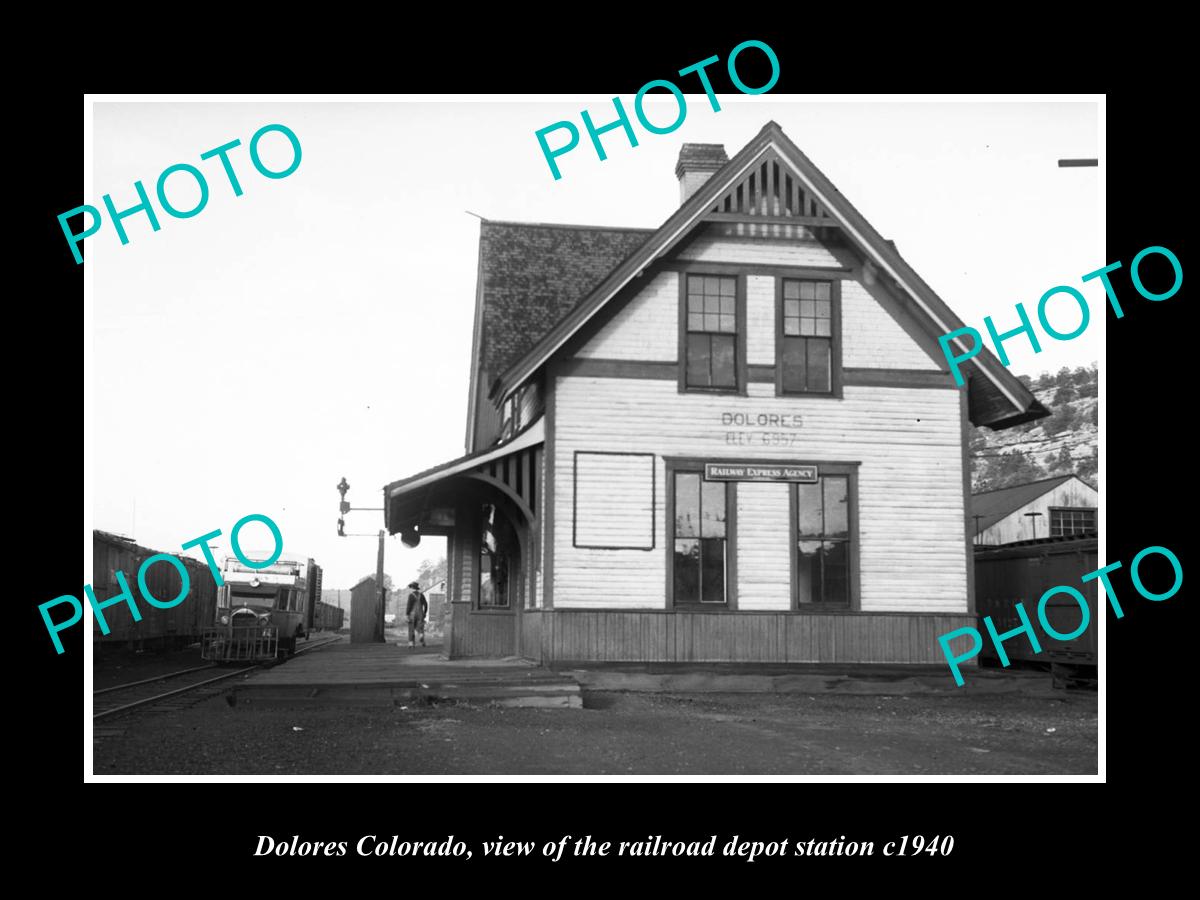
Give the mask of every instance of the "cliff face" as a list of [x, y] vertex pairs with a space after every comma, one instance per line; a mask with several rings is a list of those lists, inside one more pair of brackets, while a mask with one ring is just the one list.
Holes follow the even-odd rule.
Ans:
[[1056, 374], [1044, 373], [1034, 380], [1027, 376], [1020, 377], [1034, 392], [1038, 400], [1053, 412], [1050, 417], [997, 432], [973, 427], [969, 446], [972, 465], [972, 491], [990, 490], [1062, 474], [1075, 473], [1095, 488], [1098, 469], [1098, 374], [1095, 364], [1088, 368], [1062, 369]]

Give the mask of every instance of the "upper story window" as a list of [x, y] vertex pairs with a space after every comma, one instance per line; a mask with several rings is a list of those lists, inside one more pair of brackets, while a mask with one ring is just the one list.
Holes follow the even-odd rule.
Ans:
[[734, 276], [719, 276], [684, 274], [684, 317], [681, 350], [684, 360], [682, 387], [687, 390], [737, 391], [741, 386], [741, 332], [739, 292], [739, 279]]
[[780, 279], [777, 322], [777, 392], [781, 394], [822, 394], [840, 396], [840, 294], [838, 281], [786, 279]]
[[518, 425], [517, 418], [518, 403], [517, 395], [513, 394], [505, 400], [501, 407], [501, 424], [498, 439], [502, 441], [512, 437]]

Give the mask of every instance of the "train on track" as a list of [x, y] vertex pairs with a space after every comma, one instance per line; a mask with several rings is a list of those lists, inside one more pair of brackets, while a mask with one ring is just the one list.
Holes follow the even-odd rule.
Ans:
[[[189, 576], [190, 590], [184, 601], [168, 609], [161, 609], [138, 603], [143, 617], [135, 622], [128, 604], [120, 603], [103, 610], [110, 631], [103, 635], [98, 619], [93, 616], [93, 642], [96, 647], [126, 648], [135, 650], [180, 648], [198, 641], [203, 628], [216, 620], [217, 589], [207, 563], [180, 556]], [[116, 572], [125, 572], [136, 598], [138, 587], [134, 577], [145, 559], [162, 551], [141, 547], [130, 538], [99, 530], [93, 530], [93, 568], [92, 587], [98, 599], [106, 599], [122, 592], [116, 577]], [[146, 572], [147, 587], [154, 596], [162, 598], [177, 597], [181, 588], [181, 577], [173, 565], [152, 565]]]
[[[991, 616], [996, 630], [1002, 633], [1021, 626], [1015, 607], [1017, 602], [1024, 601], [1025, 608], [1031, 609], [1044, 592], [1059, 585], [1068, 585], [1078, 588], [1088, 603], [1091, 625], [1080, 636], [1068, 641], [1043, 640], [1041, 654], [1034, 650], [1026, 635], [1019, 635], [1005, 643], [1005, 650], [1012, 663], [1019, 665], [1049, 665], [1055, 686], [1087, 681], [1095, 678], [1098, 662], [1097, 635], [1097, 581], [1081, 582], [1082, 576], [1097, 569], [1097, 536], [1093, 532], [1083, 535], [1041, 538], [1000, 545], [975, 547], [976, 611], [980, 618], [979, 630], [983, 634], [982, 617]], [[1075, 599], [1060, 595], [1047, 603], [1047, 619], [1061, 633], [1074, 632], [1080, 620], [1080, 612]], [[994, 646], [986, 640], [980, 655], [981, 665], [1000, 665]]]
[[321, 601], [318, 601], [313, 618], [313, 626], [315, 631], [338, 631], [343, 627], [344, 619], [344, 610], [339, 606]]
[[223, 586], [218, 591], [217, 621], [204, 630], [201, 636], [202, 658], [217, 661], [252, 661], [291, 655], [295, 652], [298, 640], [310, 636], [317, 603], [321, 595], [322, 571], [311, 558], [280, 558], [267, 567], [250, 567], [235, 557], [225, 557], [222, 569]]
[[[188, 573], [191, 587], [185, 600], [173, 608], [161, 609], [139, 604], [143, 618], [135, 622], [127, 604], [117, 604], [104, 610], [110, 633], [102, 635], [98, 620], [93, 617], [93, 639], [95, 646], [138, 650], [178, 648], [201, 642], [204, 659], [260, 660], [295, 651], [295, 641], [320, 631], [337, 631], [343, 627], [343, 609], [320, 601], [322, 569], [311, 559], [282, 558], [269, 568], [254, 570], [232, 558], [224, 560], [222, 575], [225, 585], [218, 588], [206, 562], [179, 555]], [[139, 546], [133, 539], [96, 529], [93, 533], [93, 588], [98, 598], [105, 599], [121, 592], [115, 572], [136, 573], [145, 559], [161, 551]], [[155, 597], [175, 597], [181, 591], [180, 577], [174, 566], [156, 565], [146, 571], [147, 586]], [[243, 652], [249, 639], [249, 656], [225, 655], [238, 649], [233, 629], [236, 624]]]

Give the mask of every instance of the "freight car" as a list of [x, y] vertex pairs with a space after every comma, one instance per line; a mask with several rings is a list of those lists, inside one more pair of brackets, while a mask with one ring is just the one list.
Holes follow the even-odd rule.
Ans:
[[337, 631], [343, 627], [344, 617], [344, 611], [341, 607], [321, 601], [318, 601], [314, 615], [314, 630]]
[[[1020, 634], [1004, 643], [1005, 652], [1013, 663], [1050, 665], [1055, 684], [1094, 677], [1098, 659], [1097, 580], [1081, 583], [1081, 577], [1097, 569], [1097, 539], [1094, 533], [1084, 536], [1054, 537], [1016, 542], [999, 546], [976, 546], [975, 554], [976, 609], [980, 619], [980, 632], [985, 633], [981, 618], [990, 615], [997, 632], [1003, 633], [1022, 625], [1014, 607], [1020, 601], [1027, 611], [1034, 609], [1044, 592], [1059, 585], [1076, 586], [1088, 601], [1090, 625], [1078, 638], [1061, 642], [1040, 635], [1041, 654], [1035, 652], [1026, 634]], [[1059, 633], [1071, 633], [1079, 626], [1081, 612], [1075, 600], [1068, 595], [1059, 595], [1048, 601], [1046, 609], [1047, 620]], [[999, 665], [999, 659], [990, 641], [985, 641], [980, 656], [981, 664]]]
[[[95, 646], [121, 647], [136, 650], [177, 648], [199, 641], [203, 627], [211, 623], [215, 613], [217, 588], [206, 563], [177, 554], [188, 572], [190, 587], [186, 599], [170, 609], [161, 609], [138, 602], [141, 621], [134, 621], [128, 605], [120, 602], [103, 610], [110, 633], [103, 634], [98, 620], [93, 616], [93, 641]], [[162, 551], [140, 547], [133, 539], [105, 531], [93, 530], [93, 570], [92, 587], [98, 599], [106, 599], [118, 595], [122, 589], [116, 580], [116, 571], [125, 572], [137, 600], [137, 584], [133, 577], [145, 559]], [[172, 565], [153, 565], [146, 572], [147, 586], [155, 597], [172, 598], [179, 594], [182, 582], [178, 572]]]

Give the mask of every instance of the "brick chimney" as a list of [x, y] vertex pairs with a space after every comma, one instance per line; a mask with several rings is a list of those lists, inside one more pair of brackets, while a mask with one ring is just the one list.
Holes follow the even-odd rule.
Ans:
[[680, 204], [684, 203], [718, 170], [729, 161], [723, 145], [715, 144], [683, 143], [675, 171], [680, 183]]

